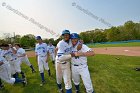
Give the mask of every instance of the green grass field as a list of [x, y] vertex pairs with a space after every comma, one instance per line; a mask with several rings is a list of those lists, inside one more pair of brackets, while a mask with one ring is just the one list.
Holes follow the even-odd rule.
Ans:
[[[96, 55], [95, 57], [89, 57], [88, 60], [89, 69], [91, 74], [91, 77], [95, 91], [97, 93], [140, 93], [140, 72], [135, 71], [134, 68], [136, 67], [140, 67], [140, 57], [136, 57], [120, 56], [101, 55], [100, 55]], [[28, 85], [25, 87], [22, 86], [22, 84], [17, 84], [13, 85], [5, 84], [5, 88], [1, 90], [0, 89], [0, 93], [58, 93], [56, 85], [55, 74], [55, 69], [51, 62], [49, 62], [50, 70], [51, 68], [52, 75], [53, 76], [49, 77], [46, 71], [45, 76], [47, 83], [42, 87], [39, 86], [40, 82], [40, 76], [38, 71], [36, 73], [32, 74], [30, 68], [24, 64], [22, 66], [23, 70], [26, 74], [28, 82]], [[34, 58], [30, 58], [31, 63], [35, 66], [36, 70], [38, 70], [37, 64]], [[80, 85], [81, 92], [79, 93], [85, 93], [83, 85], [81, 81], [81, 87]], [[73, 93], [75, 93], [74, 90], [74, 86], [73, 89]], [[119, 58], [119, 60], [115, 59], [118, 58]]]
[[89, 47], [96, 47], [94, 48], [99, 47], [140, 47], [140, 42], [130, 42], [128, 43], [113, 44], [88, 44]]

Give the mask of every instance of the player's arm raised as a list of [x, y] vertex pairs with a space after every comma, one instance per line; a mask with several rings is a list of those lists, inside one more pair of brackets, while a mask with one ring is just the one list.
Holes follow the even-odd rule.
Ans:
[[94, 56], [95, 55], [94, 51], [90, 50], [92, 51], [82, 52], [75, 52], [75, 56]]
[[84, 44], [81, 50], [83, 51], [79, 52], [75, 52], [75, 56], [94, 56], [95, 54], [93, 49], [91, 48], [92, 49], [89, 48], [85, 45]]
[[25, 57], [26, 55], [26, 53], [24, 53], [20, 56], [17, 57]]

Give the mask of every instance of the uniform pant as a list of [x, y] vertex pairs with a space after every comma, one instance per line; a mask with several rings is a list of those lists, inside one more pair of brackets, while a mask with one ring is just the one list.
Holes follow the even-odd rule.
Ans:
[[62, 79], [64, 79], [65, 89], [67, 89], [67, 90], [72, 88], [71, 79], [71, 73], [70, 66], [70, 62], [66, 62], [65, 64], [59, 63], [56, 61], [56, 76], [57, 84], [61, 84], [62, 83]]
[[90, 75], [87, 64], [83, 64], [85, 65], [73, 66], [75, 65], [70, 66], [72, 67], [72, 79], [75, 85], [79, 85], [80, 83], [80, 75], [82, 79], [85, 87], [86, 88], [86, 92], [88, 93], [92, 93], [93, 92], [93, 88], [91, 80]]
[[23, 61], [26, 65], [31, 66], [31, 64], [27, 56], [19, 58], [20, 66], [22, 63]]
[[38, 65], [40, 73], [44, 73], [44, 67], [45, 69], [45, 70], [49, 70], [48, 62], [46, 62], [47, 56], [42, 57], [38, 56]]
[[20, 64], [18, 60], [12, 60], [14, 61], [9, 61], [11, 69], [11, 73], [12, 75], [16, 73], [16, 72], [20, 73], [21, 71], [21, 69]]
[[50, 53], [51, 60], [54, 61], [55, 59], [55, 54], [53, 52], [51, 55]]
[[4, 81], [10, 84], [14, 84], [15, 82], [15, 78], [11, 78], [11, 71], [10, 64], [6, 63], [8, 64], [4, 64], [0, 66], [0, 78]]

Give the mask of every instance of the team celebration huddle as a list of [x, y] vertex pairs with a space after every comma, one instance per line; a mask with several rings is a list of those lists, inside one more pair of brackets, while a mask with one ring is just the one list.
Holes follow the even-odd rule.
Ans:
[[[44, 43], [41, 37], [42, 36], [37, 36], [36, 39], [37, 43], [35, 46], [35, 52], [36, 60], [40, 74], [41, 82], [39, 86], [44, 86], [47, 82], [45, 79], [45, 69], [47, 72], [48, 76], [52, 76], [51, 71], [55, 70], [56, 74], [56, 87], [58, 87], [58, 91], [61, 93], [72, 93], [72, 87], [75, 91], [75, 93], [80, 93], [80, 85], [81, 79], [83, 83], [86, 91], [86, 93], [94, 93], [92, 82], [90, 77], [90, 73], [88, 69], [87, 60], [87, 56], [94, 56], [94, 50], [90, 48], [84, 44], [82, 40], [80, 40], [79, 35], [76, 33], [72, 33], [71, 34], [69, 30], [64, 30], [63, 32], [62, 30], [62, 35], [63, 39], [62, 40], [58, 42], [57, 46], [55, 48], [52, 44], [52, 42], [49, 42], [49, 44]], [[29, 60], [27, 55], [25, 51], [21, 46], [20, 44], [12, 44], [14, 45], [8, 44], [2, 44], [0, 47], [1, 48], [0, 53], [0, 89], [2, 89], [7, 86], [4, 86], [4, 83], [8, 83], [12, 85], [16, 83], [20, 83], [23, 84], [23, 88], [24, 87], [28, 86], [28, 79], [24, 70], [22, 72], [22, 65], [20, 64], [25, 63], [31, 70], [32, 74], [36, 73], [38, 71], [34, 67]], [[54, 64], [55, 68], [56, 69], [50, 69], [48, 64], [49, 60], [48, 56], [50, 56], [53, 64]], [[66, 89], [63, 89], [63, 81], [64, 83], [64, 88]]]

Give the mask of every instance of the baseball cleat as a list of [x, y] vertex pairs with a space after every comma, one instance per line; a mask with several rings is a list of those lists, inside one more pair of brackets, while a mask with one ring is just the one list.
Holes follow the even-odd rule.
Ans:
[[80, 93], [77, 89], [75, 93]]
[[41, 87], [44, 85], [41, 83], [40, 86]]
[[140, 68], [137, 68], [134, 70], [139, 71], [140, 71]]
[[35, 73], [37, 71], [33, 70], [32, 69], [32, 73]]
[[23, 82], [22, 81], [24, 88], [27, 84], [27, 80], [25, 78]]
[[42, 81], [40, 85], [42, 87], [46, 82], [47, 81]]
[[59, 93], [64, 93], [63, 89], [59, 89]]

